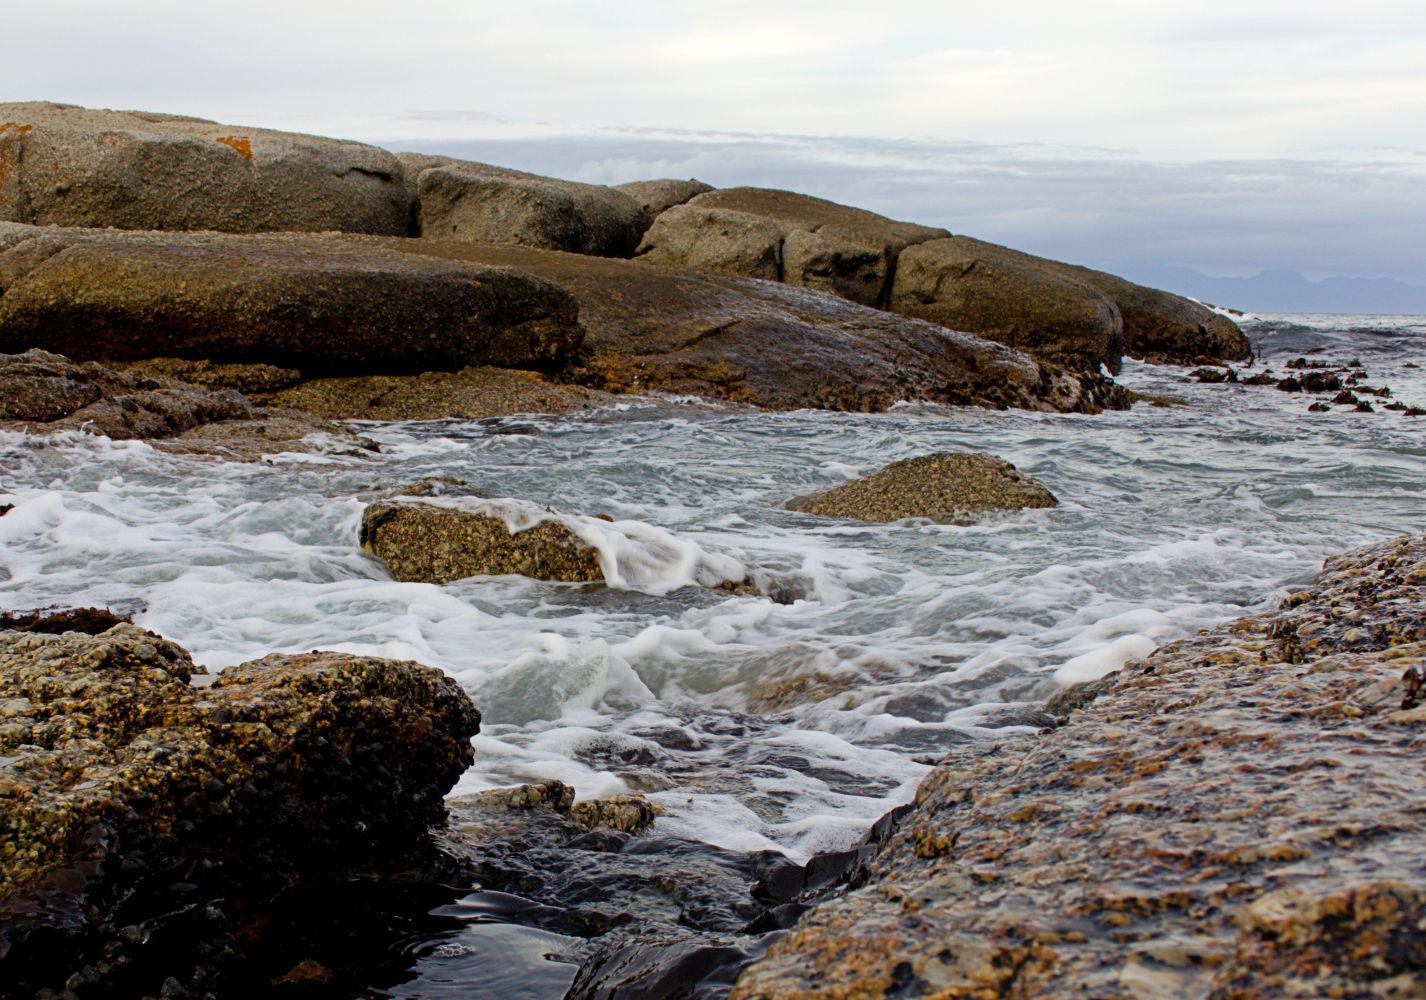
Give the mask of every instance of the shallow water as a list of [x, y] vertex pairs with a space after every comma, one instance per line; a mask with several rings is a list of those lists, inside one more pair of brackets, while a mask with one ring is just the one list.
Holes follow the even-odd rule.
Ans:
[[[667, 809], [663, 831], [737, 849], [776, 847], [796, 858], [847, 845], [890, 806], [906, 799], [939, 752], [1016, 719], [1009, 707], [1104, 671], [1309, 580], [1326, 554], [1422, 526], [1426, 420], [1390, 412], [1307, 414], [1309, 397], [1260, 388], [1186, 383], [1181, 371], [1128, 363], [1122, 381], [1141, 391], [1176, 394], [1193, 405], [1089, 417], [920, 407], [879, 415], [718, 411], [677, 401], [637, 402], [575, 416], [363, 426], [383, 447], [373, 460], [280, 455], [267, 464], [218, 464], [78, 434], [56, 440], [0, 435], [0, 501], [17, 504], [0, 522], [0, 610], [48, 604], [144, 604], [139, 623], [185, 645], [199, 662], [218, 669], [269, 652], [323, 648], [420, 660], [457, 676], [486, 715], [475, 764], [456, 792], [545, 778], [565, 779], [583, 796], [646, 790]], [[368, 492], [432, 475], [462, 477], [488, 497], [517, 497], [561, 510], [657, 525], [713, 555], [797, 579], [808, 596], [788, 606], [691, 587], [664, 592], [688, 563], [630, 578], [637, 591], [541, 583], [516, 578], [472, 579], [444, 587], [396, 583], [356, 547], [356, 527]], [[785, 511], [784, 501], [901, 458], [941, 449], [980, 449], [1003, 456], [1050, 487], [1062, 505], [963, 527], [847, 525]], [[1426, 376], [1402, 364], [1421, 357], [1426, 318], [1268, 317], [1248, 329], [1280, 373], [1284, 359], [1320, 345], [1331, 359], [1358, 357], [1405, 402], [1426, 405]]]

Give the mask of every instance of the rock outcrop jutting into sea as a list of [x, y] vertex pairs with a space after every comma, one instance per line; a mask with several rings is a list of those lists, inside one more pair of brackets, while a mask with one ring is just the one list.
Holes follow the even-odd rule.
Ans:
[[1046, 707], [1063, 721], [1044, 735], [960, 744], [927, 778], [890, 839], [837, 899], [818, 905], [739, 979], [734, 1000], [901, 996], [1292, 997], [1417, 995], [1426, 983], [1426, 895], [1419, 875], [1426, 834], [1419, 815], [1420, 747], [1426, 720], [1422, 663], [1426, 650], [1426, 536], [1415, 536], [1330, 558], [1312, 588], [1287, 598], [1279, 609], [1235, 621], [1165, 647], [1098, 682], [1066, 690]]
[[[0, 221], [95, 230], [211, 230], [238, 234], [327, 231], [561, 251], [611, 258], [635, 255], [692, 277], [707, 271], [793, 285], [1000, 341], [1079, 371], [1117, 370], [1123, 349], [1162, 361], [1231, 360], [1247, 356], [1249, 347], [1234, 323], [1193, 302], [1118, 279], [809, 196], [763, 188], [712, 189], [698, 181], [646, 181], [614, 188], [535, 175], [499, 166], [422, 153], [393, 154], [369, 145], [143, 112], [89, 110], [66, 104], [0, 104]], [[272, 347], [270, 362], [291, 362], [295, 346], [309, 368], [350, 366], [354, 352], [369, 352], [372, 375], [484, 362], [549, 369], [569, 346], [565, 318], [520, 276], [458, 272], [432, 263], [399, 265], [378, 249], [333, 239], [234, 242], [211, 235], [169, 238], [57, 231], [0, 264], [0, 289], [17, 284], [0, 332], [10, 351], [38, 347], [75, 353], [58, 342], [66, 327], [91, 311], [101, 327], [78, 357], [122, 357], [124, 339], [154, 338], [153, 352], [216, 360]], [[840, 343], [809, 343], [806, 368], [856, 364], [860, 339], [843, 337]], [[233, 296], [239, 328], [215, 340], [203, 302], [221, 295]], [[960, 391], [929, 392], [914, 380], [899, 388], [907, 399], [962, 401]], [[428, 332], [438, 314], [466, 330], [451, 346]], [[289, 308], [296, 328], [290, 336], [261, 336]], [[137, 322], [137, 335], [122, 324], [164, 304], [162, 322]], [[844, 392], [832, 392], [829, 404], [808, 397], [791, 404], [847, 407]], [[332, 341], [330, 357], [301, 348], [318, 336]], [[796, 357], [802, 345], [784, 332], [780, 349]], [[5, 245], [36, 239], [12, 229]]]

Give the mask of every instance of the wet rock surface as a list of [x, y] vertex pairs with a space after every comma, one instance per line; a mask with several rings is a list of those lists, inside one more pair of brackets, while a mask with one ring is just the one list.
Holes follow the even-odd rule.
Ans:
[[117, 440], [140, 439], [154, 441], [165, 450], [252, 462], [273, 453], [322, 450], [360, 454], [373, 447], [370, 442], [332, 423], [292, 410], [267, 409], [254, 405], [236, 390], [205, 388], [163, 377], [111, 368], [92, 362], [77, 363], [49, 352], [33, 350], [17, 355], [0, 355], [0, 427], [30, 431], [81, 431], [102, 434]]
[[[739, 853], [660, 834], [657, 823], [635, 830], [588, 822], [568, 787], [556, 781], [467, 795], [450, 800], [451, 820], [438, 839], [441, 849], [458, 864], [463, 877], [484, 892], [510, 893], [521, 901], [511, 911], [514, 921], [579, 939], [566, 958], [579, 967], [569, 987], [569, 997], [715, 998], [725, 995], [738, 972], [814, 899], [833, 888], [872, 848], [866, 847], [820, 856], [803, 867], [774, 852]], [[589, 805], [605, 812], [611, 800], [590, 800]], [[622, 806], [638, 797], [620, 797]]]
[[558, 367], [577, 350], [582, 340], [574, 300], [545, 280], [503, 269], [400, 253], [376, 242], [338, 234], [264, 234], [170, 233], [46, 228], [0, 223], [0, 350], [44, 349], [86, 360], [133, 360], [163, 356], [299, 368], [308, 374], [418, 371], [476, 364], [539, 368]]
[[1054, 507], [1057, 502], [1052, 494], [1035, 480], [999, 458], [981, 453], [940, 453], [898, 461], [870, 475], [788, 504], [791, 510], [823, 516], [882, 523], [917, 517], [947, 524], [971, 524], [987, 511]]
[[471, 576], [515, 574], [543, 580], [566, 582], [596, 582], [604, 579], [598, 552], [558, 519], [538, 520], [523, 511], [510, 511], [516, 522], [507, 520], [501, 507], [486, 513], [477, 504], [468, 509], [399, 500], [373, 502], [363, 513], [359, 537], [360, 546], [382, 561], [395, 579], [405, 582], [445, 583]]
[[862, 306], [826, 293], [774, 283], [521, 247], [484, 246], [424, 240], [381, 242], [401, 250], [518, 269], [554, 283], [576, 299], [584, 332], [585, 359], [564, 374], [565, 380], [614, 393], [657, 391], [698, 395], [772, 409], [814, 408], [878, 412], [902, 400], [1078, 412], [1128, 407], [1128, 393], [1104, 379], [1051, 368], [1001, 344]]
[[239, 957], [245, 933], [228, 916], [262, 906], [298, 878], [328, 874], [408, 851], [445, 815], [442, 796], [473, 760], [470, 741], [480, 717], [458, 686], [439, 671], [416, 664], [331, 653], [273, 655], [231, 668], [204, 686], [192, 682], [203, 673], [180, 647], [129, 624], [100, 633], [53, 635], [0, 631], [0, 842], [0, 977], [21, 996], [49, 986], [97, 996], [157, 995], [171, 977], [179, 989], [207, 990], [222, 981], [224, 966]]
[[355, 142], [222, 124], [195, 118], [146, 112], [97, 110], [68, 105], [37, 102], [0, 104], [0, 220], [42, 225], [240, 232], [332, 230], [406, 236], [410, 222], [410, 204], [397, 157], [385, 150]]
[[740, 977], [733, 998], [936, 996], [1285, 997], [1415, 995], [1425, 987], [1420, 929], [1426, 906], [1420, 859], [1425, 844], [1417, 812], [1426, 622], [1426, 537], [1414, 536], [1329, 559], [1316, 583], [1269, 612], [1246, 617], [1167, 646], [1085, 689], [1071, 689], [1052, 703], [1063, 724], [1041, 736], [959, 745], [922, 784], [914, 807], [843, 897], [817, 906]]
[[485, 366], [464, 368], [453, 372], [437, 371], [406, 375], [337, 376], [308, 379], [275, 391], [252, 393], [254, 399], [268, 405], [291, 408], [329, 419], [396, 420], [474, 419], [536, 413], [567, 413], [610, 404], [617, 398], [611, 394], [573, 384], [555, 382], [534, 372]]
[[[1317, 395], [1335, 393], [1330, 400], [1312, 399], [1306, 408], [1308, 412], [1319, 413], [1331, 412], [1336, 406], [1349, 407], [1355, 412], [1368, 413], [1376, 412], [1376, 407], [1361, 396], [1372, 396], [1382, 399], [1392, 399], [1392, 391], [1386, 383], [1375, 387], [1369, 384], [1369, 374], [1357, 358], [1346, 361], [1299, 356], [1286, 361], [1282, 366], [1290, 373], [1284, 376], [1275, 375], [1270, 364], [1250, 375], [1246, 374], [1247, 366], [1240, 370], [1227, 366], [1201, 367], [1188, 373], [1188, 377], [1200, 383], [1215, 384], [1239, 384], [1252, 387], [1270, 386], [1283, 393]], [[1383, 409], [1397, 412], [1408, 417], [1426, 415], [1426, 408], [1397, 400], [1383, 405]], [[1415, 367], [1408, 362], [1403, 368]]]

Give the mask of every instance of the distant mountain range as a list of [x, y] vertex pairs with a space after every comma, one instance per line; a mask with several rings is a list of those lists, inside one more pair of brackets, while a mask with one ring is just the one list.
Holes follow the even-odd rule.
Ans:
[[1322, 312], [1376, 314], [1426, 314], [1426, 287], [1386, 278], [1356, 278], [1336, 277], [1314, 282], [1291, 270], [1268, 270], [1251, 277], [1214, 277], [1189, 268], [1147, 265], [1123, 270], [1136, 281], [1197, 298], [1221, 307], [1263, 312]]

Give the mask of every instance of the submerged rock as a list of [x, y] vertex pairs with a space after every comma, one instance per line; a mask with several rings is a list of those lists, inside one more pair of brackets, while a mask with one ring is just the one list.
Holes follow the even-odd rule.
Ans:
[[409, 371], [477, 364], [539, 368], [558, 367], [580, 347], [576, 302], [558, 288], [529, 274], [397, 252], [377, 242], [338, 234], [239, 235], [40, 228], [0, 222], [0, 351], [44, 349], [87, 360], [132, 360], [164, 356], [292, 367], [310, 374]]
[[50, 226], [243, 232], [338, 230], [387, 235], [406, 235], [409, 226], [410, 203], [397, 157], [382, 149], [350, 141], [227, 125], [190, 117], [145, 112], [96, 110], [53, 103], [0, 103], [0, 220]]
[[514, 244], [602, 256], [630, 257], [648, 222], [642, 205], [627, 193], [617, 189], [530, 174], [493, 165], [425, 154], [403, 153], [399, 155], [418, 208], [418, 231], [422, 237], [482, 243]]
[[788, 509], [821, 516], [884, 523], [910, 518], [926, 518], [938, 523], [970, 524], [987, 511], [1054, 507], [1058, 501], [1041, 484], [1001, 459], [981, 453], [938, 453], [895, 462], [875, 473], [812, 496], [789, 502]]
[[479, 715], [454, 681], [432, 667], [335, 653], [274, 655], [230, 668], [204, 687], [189, 682], [202, 672], [177, 645], [128, 624], [96, 635], [0, 632], [0, 800], [0, 975], [9, 987], [61, 987], [107, 995], [157, 995], [166, 976], [190, 985], [202, 964], [220, 960], [203, 946], [224, 936], [224, 910], [282, 888], [297, 877], [341, 870], [410, 847], [444, 814], [443, 795], [474, 759], [469, 739], [478, 730]]
[[0, 631], [30, 632], [59, 635], [70, 631], [94, 635], [104, 632], [118, 624], [133, 624], [130, 614], [116, 613], [113, 609], [92, 607], [72, 608], [48, 607], [34, 610], [0, 613]]
[[1278, 610], [1242, 618], [1159, 650], [1054, 706], [1064, 723], [1046, 735], [958, 744], [920, 787], [915, 804], [846, 895], [813, 908], [742, 975], [731, 996], [739, 1000], [835, 995], [1289, 997], [1415, 995], [1425, 989], [1426, 884], [1420, 873], [1426, 830], [1419, 821], [1419, 754], [1426, 718], [1419, 667], [1426, 652], [1426, 536], [1415, 536], [1330, 558], [1312, 588], [1286, 598]]

